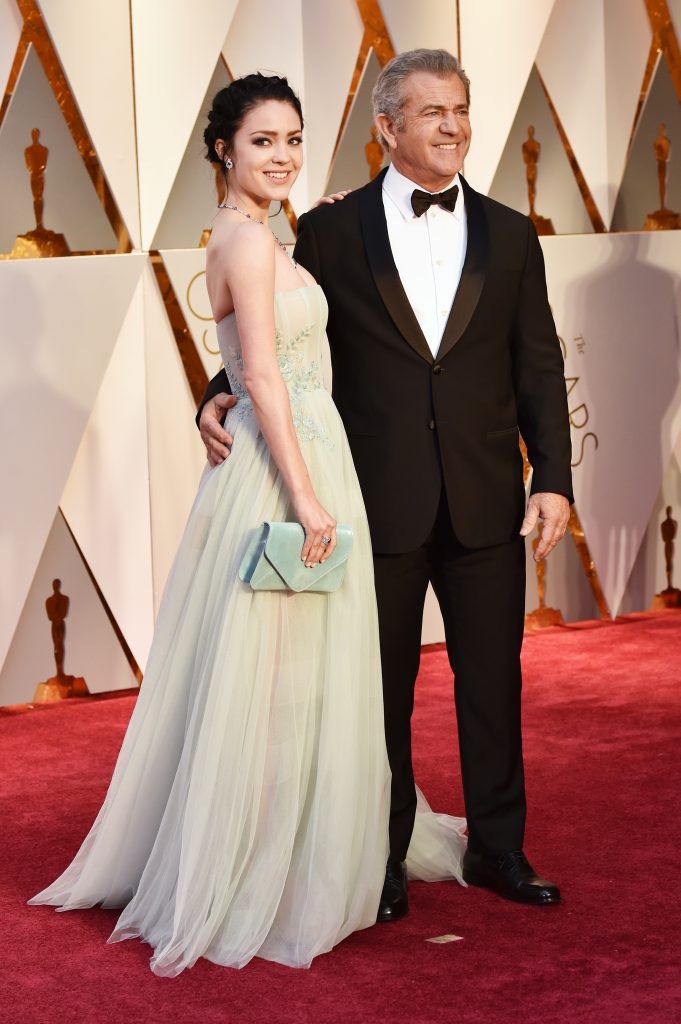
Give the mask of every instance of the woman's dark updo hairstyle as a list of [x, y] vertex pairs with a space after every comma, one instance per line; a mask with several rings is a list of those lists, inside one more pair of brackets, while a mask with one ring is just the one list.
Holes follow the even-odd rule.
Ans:
[[222, 163], [215, 148], [216, 139], [224, 139], [226, 156], [232, 152], [232, 144], [234, 136], [249, 111], [265, 101], [275, 100], [289, 103], [296, 111], [303, 126], [303, 118], [300, 100], [290, 86], [286, 78], [274, 75], [266, 76], [258, 72], [236, 79], [228, 86], [222, 89], [215, 95], [208, 116], [209, 122], [204, 132], [204, 141], [207, 147], [206, 158], [212, 163]]

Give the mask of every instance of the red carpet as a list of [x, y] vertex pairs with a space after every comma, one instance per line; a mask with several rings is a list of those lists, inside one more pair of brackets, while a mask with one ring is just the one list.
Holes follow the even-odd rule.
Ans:
[[[539, 869], [564, 887], [563, 906], [530, 909], [457, 884], [411, 886], [412, 913], [404, 921], [360, 932], [302, 972], [256, 961], [240, 973], [203, 962], [177, 979], [156, 979], [148, 969], [149, 947], [134, 942], [105, 946], [116, 913], [96, 910], [58, 914], [47, 908], [26, 908], [25, 900], [53, 879], [71, 858], [100, 805], [132, 704], [130, 696], [0, 717], [3, 764], [0, 786], [2, 834], [0, 972], [0, 1019], [22, 1024], [72, 1022], [191, 1024], [195, 1022], [357, 1024], [671, 1024], [681, 1018], [681, 978], [678, 935], [681, 840], [678, 769], [681, 740], [681, 613], [631, 617], [615, 625], [562, 629], [528, 637], [525, 647], [525, 741], [529, 805], [527, 853]], [[461, 813], [450, 677], [443, 650], [423, 657], [416, 720], [417, 778], [436, 807]], [[448, 932], [463, 940], [437, 946], [424, 940]]]

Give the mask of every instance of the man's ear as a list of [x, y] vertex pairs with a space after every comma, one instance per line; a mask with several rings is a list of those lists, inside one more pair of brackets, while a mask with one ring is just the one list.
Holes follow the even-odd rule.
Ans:
[[376, 116], [375, 123], [380, 134], [388, 145], [391, 150], [396, 148], [396, 134], [393, 121], [385, 114], [381, 113]]

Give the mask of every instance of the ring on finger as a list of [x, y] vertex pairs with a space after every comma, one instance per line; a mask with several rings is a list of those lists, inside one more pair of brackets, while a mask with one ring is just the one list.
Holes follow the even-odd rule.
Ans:
[[331, 537], [327, 535], [323, 535], [321, 538], [321, 544], [325, 546], [328, 546], [331, 542], [332, 538]]

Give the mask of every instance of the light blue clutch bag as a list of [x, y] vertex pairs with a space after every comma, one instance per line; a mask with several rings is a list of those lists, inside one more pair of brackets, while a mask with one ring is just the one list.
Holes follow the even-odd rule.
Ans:
[[331, 556], [323, 563], [307, 568], [300, 557], [305, 538], [304, 528], [296, 522], [265, 522], [256, 531], [239, 568], [239, 577], [254, 590], [289, 590], [295, 592], [332, 592], [340, 588], [343, 582], [348, 558], [352, 550], [353, 532], [350, 526], [336, 526], [337, 544]]

